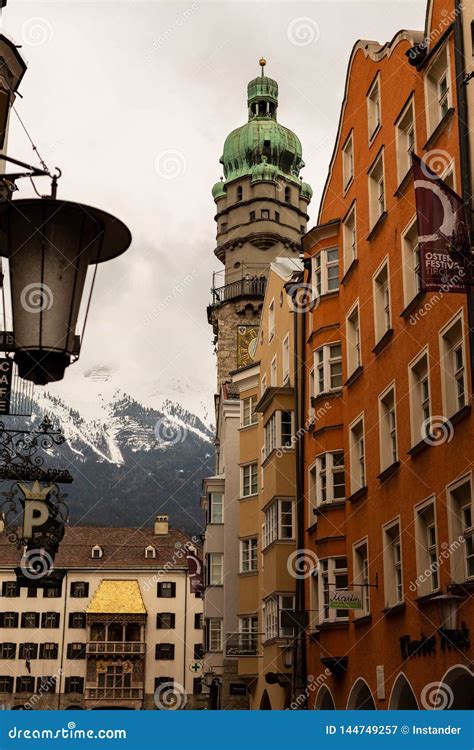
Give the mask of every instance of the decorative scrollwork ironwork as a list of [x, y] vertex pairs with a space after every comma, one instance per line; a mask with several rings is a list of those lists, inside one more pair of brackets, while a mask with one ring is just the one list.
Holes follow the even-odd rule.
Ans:
[[67, 470], [44, 469], [45, 457], [40, 453], [49, 451], [64, 444], [65, 438], [60, 428], [56, 427], [48, 416], [44, 416], [41, 422], [32, 431], [7, 429], [4, 422], [0, 421], [0, 481], [21, 479], [47, 481], [72, 482], [72, 477]]
[[[5, 529], [9, 539], [19, 550], [26, 546], [30, 545], [32, 540], [24, 538], [20, 521], [23, 514], [25, 499], [24, 493], [21, 489], [19, 483], [12, 483], [10, 489], [1, 493], [6, 498], [0, 506], [4, 521]], [[66, 502], [67, 494], [61, 492], [57, 485], [52, 485], [46, 502], [48, 507], [49, 515], [46, 534], [48, 541], [53, 547], [59, 544], [64, 534], [64, 527], [69, 517], [69, 510]]]

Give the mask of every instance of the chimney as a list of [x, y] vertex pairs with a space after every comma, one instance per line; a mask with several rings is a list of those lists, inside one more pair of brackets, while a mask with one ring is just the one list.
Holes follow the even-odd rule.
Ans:
[[154, 534], [157, 536], [164, 536], [168, 535], [169, 529], [169, 523], [167, 514], [160, 515], [156, 515], [154, 525]]

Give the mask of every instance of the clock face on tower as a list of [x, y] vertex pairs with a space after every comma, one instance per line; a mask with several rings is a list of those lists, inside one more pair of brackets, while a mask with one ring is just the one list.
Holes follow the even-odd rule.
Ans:
[[258, 326], [239, 326], [237, 332], [237, 363], [238, 367], [242, 367], [248, 365], [254, 360], [257, 346], [258, 334]]

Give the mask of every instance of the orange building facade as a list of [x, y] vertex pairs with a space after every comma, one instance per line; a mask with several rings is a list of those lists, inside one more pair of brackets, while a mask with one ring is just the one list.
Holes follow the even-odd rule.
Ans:
[[[472, 708], [474, 691], [472, 632], [474, 607], [473, 489], [472, 349], [469, 336], [471, 295], [420, 292], [418, 240], [411, 154], [416, 154], [471, 206], [472, 178], [469, 137], [463, 128], [474, 83], [462, 84], [472, 62], [472, 8], [447, 0], [432, 0], [428, 6], [425, 33], [400, 31], [388, 45], [360, 40], [352, 50], [336, 142], [316, 226], [304, 237], [305, 282], [315, 289], [315, 299], [305, 317], [305, 389], [307, 422], [304, 438], [304, 547], [309, 561], [305, 584], [305, 608], [309, 614], [306, 642], [307, 672], [315, 678], [304, 696], [309, 708], [363, 709]], [[350, 591], [359, 608], [347, 610]]]

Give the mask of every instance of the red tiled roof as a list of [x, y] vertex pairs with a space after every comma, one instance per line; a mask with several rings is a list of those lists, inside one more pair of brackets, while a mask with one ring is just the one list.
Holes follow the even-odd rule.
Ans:
[[[54, 563], [55, 568], [125, 569], [129, 567], [149, 569], [159, 569], [166, 565], [175, 568], [187, 568], [184, 547], [187, 543], [199, 548], [198, 544], [190, 537], [180, 530], [170, 528], [168, 535], [155, 535], [153, 529], [116, 528], [102, 527], [67, 526]], [[19, 566], [21, 554], [4, 534], [0, 534], [0, 566]], [[91, 550], [96, 544], [102, 548], [103, 556], [99, 559], [91, 557]], [[156, 558], [145, 558], [145, 548], [152, 544], [156, 550]]]

